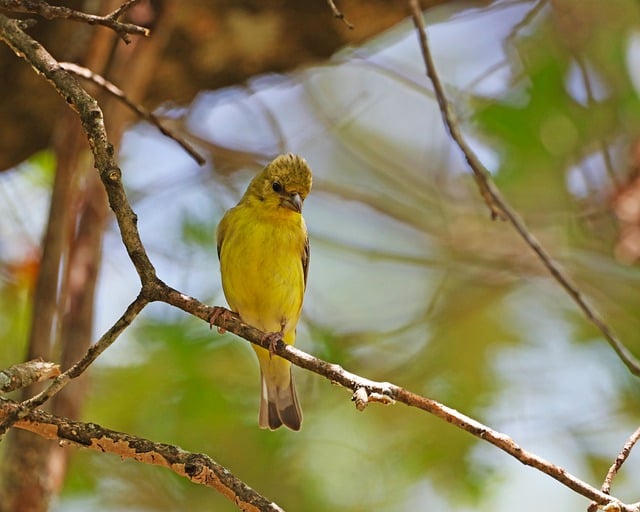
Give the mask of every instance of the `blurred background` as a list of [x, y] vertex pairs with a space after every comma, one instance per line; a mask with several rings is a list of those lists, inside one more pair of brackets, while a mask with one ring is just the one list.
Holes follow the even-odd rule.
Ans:
[[[492, 221], [464, 160], [443, 127], [405, 2], [345, 1], [339, 5], [354, 29], [333, 18], [326, 2], [192, 2], [139, 2], [128, 18], [153, 28], [152, 38], [125, 45], [107, 31], [66, 21], [41, 22], [29, 31], [59, 59], [78, 62], [110, 78], [132, 98], [155, 110], [170, 128], [193, 143], [208, 161], [200, 167], [175, 143], [88, 84], [103, 106], [110, 137], [119, 149], [125, 184], [146, 246], [161, 280], [212, 305], [225, 305], [213, 237], [223, 211], [236, 204], [251, 177], [276, 155], [290, 150], [305, 157], [314, 171], [314, 184], [304, 211], [311, 238], [310, 272], [297, 346], [370, 379], [388, 381], [442, 402], [514, 438], [520, 445], [598, 487], [617, 453], [640, 422], [640, 385], [507, 222]], [[510, 203], [633, 354], [640, 354], [640, 99], [640, 6], [632, 0], [506, 0], [491, 2], [422, 2], [434, 59], [464, 134]], [[261, 431], [257, 426], [260, 374], [249, 343], [161, 304], [151, 304], [84, 377], [52, 402], [53, 412], [209, 455], [262, 494], [289, 511], [492, 511], [585, 510], [588, 501], [487, 444], [427, 414], [399, 405], [356, 411], [348, 393], [316, 375], [293, 369], [305, 418], [301, 433]], [[0, 244], [0, 367], [38, 355], [70, 365], [115, 321], [139, 292], [139, 281], [123, 247], [75, 115], [29, 67], [4, 47], [0, 48]], [[162, 469], [40, 440], [14, 431], [1, 445], [4, 500], [34, 500], [33, 510], [176, 511], [237, 510], [226, 498]], [[627, 502], [637, 501], [640, 455], [634, 452], [614, 482], [612, 494]], [[74, 3], [77, 8], [105, 13], [118, 7], [118, 2]], [[24, 485], [9, 478], [19, 468]]]

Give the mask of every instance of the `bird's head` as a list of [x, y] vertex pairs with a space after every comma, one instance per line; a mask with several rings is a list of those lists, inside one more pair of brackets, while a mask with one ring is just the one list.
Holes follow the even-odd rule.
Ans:
[[289, 153], [277, 157], [266, 166], [252, 181], [247, 190], [246, 194], [263, 202], [265, 206], [277, 208], [283, 207], [296, 212], [301, 213], [303, 202], [311, 189], [312, 181], [312, 172], [306, 161], [302, 157]]

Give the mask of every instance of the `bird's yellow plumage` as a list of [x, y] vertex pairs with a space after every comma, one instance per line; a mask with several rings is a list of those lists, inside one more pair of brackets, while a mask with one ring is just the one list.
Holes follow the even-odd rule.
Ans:
[[[309, 258], [309, 245], [306, 227], [301, 212], [303, 202], [310, 190], [312, 179], [311, 171], [305, 160], [291, 153], [277, 157], [252, 180], [238, 205], [226, 212], [218, 227], [217, 244], [224, 293], [232, 310], [238, 313], [243, 321], [267, 333], [281, 333], [284, 341], [289, 344], [295, 343], [296, 328], [303, 302]], [[291, 364], [278, 356], [271, 356], [267, 350], [254, 346], [260, 364], [262, 383], [259, 423], [262, 428], [276, 429], [283, 425], [299, 431], [302, 418], [291, 373]]]

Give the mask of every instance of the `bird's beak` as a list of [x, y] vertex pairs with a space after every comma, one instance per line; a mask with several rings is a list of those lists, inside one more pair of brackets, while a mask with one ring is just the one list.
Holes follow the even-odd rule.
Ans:
[[298, 193], [295, 193], [288, 196], [282, 198], [281, 205], [282, 206], [296, 212], [301, 213], [302, 207], [302, 199]]

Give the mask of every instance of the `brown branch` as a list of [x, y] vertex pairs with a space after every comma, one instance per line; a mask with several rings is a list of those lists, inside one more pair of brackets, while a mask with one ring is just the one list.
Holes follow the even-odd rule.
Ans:
[[606, 476], [601, 490], [609, 495], [613, 479], [629, 456], [631, 451], [635, 445], [640, 439], [640, 428], [638, 428], [630, 437], [623, 447], [610, 468]]
[[427, 74], [433, 85], [434, 91], [444, 122], [445, 126], [453, 140], [457, 143], [472, 171], [481, 195], [490, 211], [492, 219], [506, 220], [507, 216], [503, 206], [500, 202], [500, 198], [495, 197], [495, 192], [491, 190], [491, 184], [488, 171], [468, 145], [463, 137], [456, 120], [454, 111], [447, 99], [446, 93], [437, 73], [434, 62], [429, 49], [421, 11], [417, 0], [410, 0], [413, 21], [418, 31], [420, 45], [426, 68]]
[[313, 372], [354, 392], [353, 399], [359, 409], [363, 409], [371, 401], [386, 403], [400, 402], [427, 412], [491, 444], [510, 455], [522, 463], [539, 470], [581, 495], [602, 505], [614, 503], [624, 512], [638, 512], [636, 508], [624, 504], [584, 482], [561, 467], [525, 450], [505, 434], [498, 432], [463, 414], [438, 402], [419, 395], [388, 382], [376, 382], [344, 370], [341, 366], [321, 360], [281, 341], [277, 341], [274, 348], [264, 333], [242, 322], [236, 314], [224, 308], [208, 306], [169, 287], [162, 282], [150, 288], [153, 300], [163, 301], [176, 307], [207, 322], [213, 317], [215, 325], [264, 348], [273, 348], [273, 353], [288, 360], [299, 367]]
[[[222, 466], [205, 454], [187, 452], [176, 446], [162, 443], [156, 443], [146, 439], [107, 429], [92, 423], [88, 424], [54, 416], [36, 408], [15, 424], [18, 428], [30, 431], [45, 438], [119, 456], [123, 459], [132, 459], [146, 464], [165, 467], [195, 483], [216, 489], [221, 494], [234, 503], [241, 511], [283, 511], [279, 506], [258, 493]], [[20, 405], [13, 401], [3, 400], [0, 403], [0, 419], [5, 419], [16, 414], [20, 409]]]
[[[608, 471], [601, 488], [601, 491], [607, 494], [610, 494], [612, 482], [622, 466], [629, 456], [634, 446], [640, 439], [640, 426], [629, 438], [623, 447]], [[596, 512], [599, 504], [592, 502], [587, 509], [588, 512]]]
[[138, 35], [148, 37], [150, 34], [150, 29], [133, 24], [118, 21], [118, 18], [133, 5], [138, 2], [137, 0], [125, 2], [122, 6], [106, 16], [100, 16], [89, 14], [63, 6], [55, 6], [41, 0], [0, 0], [0, 9], [11, 13], [34, 14], [38, 15], [48, 20], [57, 19], [66, 19], [83, 22], [92, 25], [101, 25], [109, 28], [116, 32], [126, 43], [130, 42], [128, 34]]
[[115, 160], [113, 148], [107, 137], [102, 112], [96, 100], [81, 87], [75, 77], [63, 69], [44, 47], [21, 30], [18, 22], [0, 14], [0, 38], [20, 57], [29, 63], [38, 73], [51, 82], [56, 90], [79, 115], [84, 129], [88, 137], [90, 148], [94, 156], [94, 164], [106, 189], [110, 206], [116, 214], [116, 218], [125, 247], [142, 281], [155, 279], [155, 270], [149, 259], [137, 229], [137, 217], [129, 205], [121, 180], [121, 172]]
[[14, 365], [4, 370], [0, 371], [0, 393], [6, 393], [29, 386], [35, 383], [50, 379], [60, 375], [60, 369], [59, 365], [39, 359], [35, 359], [27, 362]]
[[417, 31], [428, 77], [432, 82], [444, 122], [452, 138], [460, 148], [473, 173], [483, 198], [489, 207], [493, 218], [499, 217], [508, 220], [527, 245], [532, 249], [546, 268], [581, 310], [589, 321], [598, 329], [631, 373], [636, 376], [640, 376], [640, 361], [625, 347], [595, 308], [587, 303], [581, 292], [528, 229], [519, 215], [507, 202], [491, 180], [488, 171], [465, 141], [453, 114], [453, 110], [447, 99], [443, 86], [436, 71], [429, 47], [418, 0], [409, 0], [412, 18]]
[[[369, 402], [379, 402], [390, 404], [396, 401], [425, 411], [495, 446], [526, 465], [536, 468], [569, 488], [601, 505], [617, 504], [623, 512], [638, 512], [632, 506], [626, 505], [584, 482], [561, 467], [525, 450], [505, 434], [498, 432], [467, 416], [438, 402], [414, 393], [391, 383], [373, 381], [344, 370], [341, 366], [324, 361], [280, 341], [273, 346], [263, 332], [241, 321], [236, 314], [222, 307], [211, 307], [168, 286], [157, 278], [145, 286], [137, 301], [163, 301], [207, 322], [213, 317], [215, 325], [264, 348], [273, 349], [273, 353], [304, 369], [311, 371], [353, 392], [353, 399], [360, 410], [364, 409]], [[55, 380], [49, 388], [29, 401], [19, 404], [5, 419], [3, 424], [21, 417], [26, 417], [33, 412], [33, 407], [40, 405], [72, 379], [81, 373], [101, 351], [96, 349], [95, 357], [84, 356], [85, 364], [79, 364]], [[101, 340], [89, 350], [104, 346]]]
[[89, 69], [73, 63], [65, 62], [60, 62], [60, 67], [80, 77], [93, 82], [121, 101], [139, 116], [150, 123], [157, 127], [162, 134], [172, 139], [176, 142], [200, 165], [204, 165], [206, 161], [188, 141], [164, 126], [159, 118], [154, 114], [148, 110], [129, 99], [124, 92], [114, 84]]
[[110, 346], [148, 303], [147, 299], [140, 295], [132, 302], [123, 314], [105, 334], [94, 344], [90, 347], [82, 358], [66, 371], [55, 378], [51, 384], [44, 390], [31, 398], [21, 402], [19, 407], [5, 417], [0, 424], [0, 437], [17, 421], [28, 415], [30, 411], [40, 406], [57, 393], [71, 381], [81, 375], [100, 354]]
[[[137, 229], [137, 218], [128, 201], [121, 180], [121, 172], [115, 160], [112, 147], [107, 138], [102, 112], [96, 100], [84, 90], [73, 76], [59, 66], [58, 62], [50, 55], [44, 47], [21, 30], [19, 22], [0, 14], [0, 37], [17, 55], [25, 60], [41, 75], [51, 82], [56, 90], [79, 115], [85, 132], [88, 136], [89, 144], [94, 157], [94, 162], [107, 193], [111, 208], [116, 212], [116, 216], [125, 247], [143, 283], [155, 279], [155, 270], [149, 259]], [[47, 390], [24, 402], [18, 416], [5, 419], [0, 426], [0, 437], [4, 434], [11, 423], [32, 408], [39, 406], [61, 389], [71, 379], [81, 374], [102, 351], [107, 348], [146, 304], [145, 298], [139, 297], [127, 310], [119, 320], [103, 337], [102, 341], [91, 347], [83, 359], [55, 380]]]
[[334, 1], [335, 0], [327, 0], [329, 6], [332, 11], [334, 17], [341, 20], [350, 30], [354, 30], [354, 26], [348, 21], [344, 15], [337, 7]]

